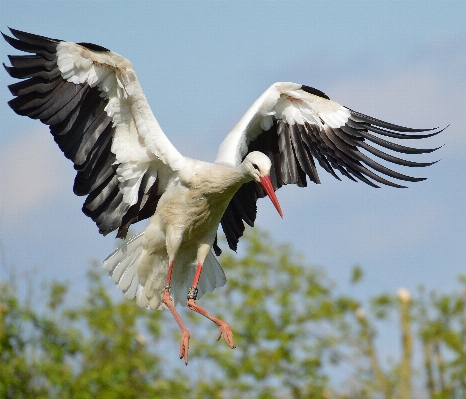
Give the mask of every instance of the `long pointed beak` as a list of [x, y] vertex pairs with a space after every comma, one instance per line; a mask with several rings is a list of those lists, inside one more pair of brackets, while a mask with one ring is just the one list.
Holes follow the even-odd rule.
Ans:
[[271, 200], [276, 209], [281, 217], [283, 218], [283, 214], [280, 205], [276, 196], [272, 185], [271, 180], [269, 175], [266, 175], [268, 176], [260, 177], [260, 183], [264, 190]]

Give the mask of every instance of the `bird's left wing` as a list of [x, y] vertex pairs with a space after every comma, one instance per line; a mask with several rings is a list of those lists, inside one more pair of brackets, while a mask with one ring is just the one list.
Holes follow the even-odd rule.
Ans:
[[[250, 151], [260, 151], [267, 155], [272, 162], [271, 179], [275, 190], [286, 184], [296, 184], [301, 187], [307, 186], [306, 176], [315, 183], [320, 183], [315, 161], [325, 170], [340, 180], [338, 173], [354, 181], [359, 180], [378, 188], [377, 183], [398, 187], [404, 187], [387, 179], [385, 176], [400, 180], [416, 182], [425, 179], [411, 177], [392, 170], [374, 160], [375, 157], [399, 165], [413, 167], [420, 167], [432, 164], [415, 162], [403, 159], [386, 152], [385, 149], [404, 154], [418, 154], [431, 152], [436, 149], [420, 149], [405, 146], [386, 139], [421, 139], [440, 133], [437, 129], [412, 129], [385, 122], [351, 110], [329, 99], [323, 92], [310, 87], [294, 83], [275, 83], [258, 98], [231, 132], [221, 144], [215, 162], [237, 166]], [[252, 226], [256, 216], [256, 200], [265, 194], [257, 183], [251, 182], [242, 186], [232, 199], [222, 219], [222, 225], [230, 248], [236, 250], [237, 244], [244, 231], [244, 222]], [[434, 131], [427, 134], [416, 134], [427, 131]]]
[[14, 38], [3, 34], [6, 41], [15, 48], [34, 55], [9, 56], [12, 67], [4, 66], [11, 76], [23, 80], [8, 87], [15, 98], [8, 103], [16, 113], [40, 120], [49, 127], [52, 135], [66, 157], [72, 160], [77, 173], [73, 189], [76, 195], [87, 195], [82, 211], [94, 220], [103, 235], [118, 229], [118, 237], [125, 237], [130, 224], [149, 217], [154, 213], [157, 202], [169, 182], [182, 166], [184, 159], [166, 137], [157, 122], [147, 102], [130, 61], [106, 48], [90, 43], [75, 43], [48, 38], [11, 29]]

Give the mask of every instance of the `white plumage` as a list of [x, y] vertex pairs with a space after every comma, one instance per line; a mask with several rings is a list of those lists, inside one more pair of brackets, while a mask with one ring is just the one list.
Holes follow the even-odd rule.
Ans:
[[[137, 269], [143, 250], [143, 242], [144, 230], [123, 244], [120, 248], [113, 252], [104, 262], [104, 268], [108, 270], [110, 279], [116, 283], [118, 288], [124, 292], [124, 296], [128, 299], [134, 299], [138, 289], [141, 294], [135, 299], [138, 306], [150, 308], [148, 298], [143, 293], [145, 288], [140, 282]], [[223, 286], [226, 282], [226, 278], [224, 272], [213, 253], [209, 252], [204, 262], [203, 268], [198, 285], [198, 293], [197, 298], [200, 299], [206, 292], [211, 292], [217, 287]], [[174, 272], [172, 278], [170, 293], [174, 304], [185, 305], [186, 294], [191, 283], [193, 281], [196, 264], [189, 263], [189, 259], [187, 263], [179, 262], [179, 267], [174, 267]], [[160, 291], [164, 288], [167, 268], [163, 267], [154, 269], [159, 273], [157, 280]], [[160, 309], [168, 309], [161, 301], [161, 297], [155, 296], [155, 300], [160, 301], [153, 305], [153, 308]], [[168, 257], [166, 256], [158, 263], [168, 265]]]
[[169, 308], [181, 328], [180, 357], [188, 361], [189, 335], [174, 306], [179, 303], [207, 317], [218, 325], [228, 345], [234, 347], [230, 326], [199, 307], [195, 300], [226, 283], [225, 274], [211, 251], [212, 246], [220, 254], [216, 239], [220, 222], [230, 247], [235, 250], [245, 224], [254, 225], [257, 199], [268, 194], [281, 216], [281, 210], [274, 192], [284, 184], [307, 185], [307, 181], [320, 182], [315, 162], [338, 179], [343, 176], [375, 186], [379, 183], [402, 187], [384, 177], [408, 181], [424, 180], [402, 174], [376, 162], [374, 158], [409, 167], [431, 165], [402, 159], [390, 153], [419, 154], [435, 150], [407, 147], [387, 139], [423, 139], [438, 133], [417, 134], [433, 129], [410, 129], [379, 120], [351, 110], [331, 100], [317, 89], [290, 82], [274, 83], [258, 98], [220, 145], [215, 163], [202, 162], [182, 156], [163, 133], [148, 104], [131, 63], [123, 57], [100, 46], [89, 43], [72, 43], [12, 30], [14, 37], [4, 36], [5, 40], [17, 49], [34, 54], [30, 56], [10, 56], [11, 67], [4, 66], [8, 73], [21, 81], [8, 87], [15, 98], [8, 103], [16, 113], [40, 120], [47, 125], [64, 155], [73, 161], [77, 174], [74, 185], [74, 194], [86, 196], [82, 211], [94, 220], [103, 235], [118, 229], [117, 237], [125, 238], [130, 224], [150, 217], [148, 227], [128, 241], [103, 262], [111, 278], [128, 299], [136, 298], [137, 305], [154, 309]]

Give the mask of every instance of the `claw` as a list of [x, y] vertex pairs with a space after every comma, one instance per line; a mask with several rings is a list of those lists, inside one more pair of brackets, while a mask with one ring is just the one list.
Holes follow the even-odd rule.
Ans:
[[186, 365], [188, 365], [188, 358], [189, 342], [190, 336], [187, 330], [183, 331], [182, 330], [182, 335], [180, 343], [180, 359], [184, 359]]
[[231, 328], [228, 323], [222, 322], [222, 324], [220, 324], [220, 328], [219, 332], [217, 336], [217, 341], [221, 339], [222, 334], [228, 346], [233, 349], [237, 346], [234, 344], [232, 330], [231, 332]]
[[223, 334], [225, 340], [228, 346], [232, 348], [236, 348], [233, 339], [233, 335], [229, 324], [213, 316], [209, 313], [197, 305], [195, 300], [189, 297], [187, 301], [187, 306], [189, 309], [199, 313], [206, 317], [218, 325], [219, 325], [220, 329], [217, 338], [217, 342]]

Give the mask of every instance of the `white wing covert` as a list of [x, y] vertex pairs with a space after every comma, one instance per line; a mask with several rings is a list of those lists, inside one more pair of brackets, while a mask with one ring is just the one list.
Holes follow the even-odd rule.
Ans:
[[[267, 155], [272, 162], [271, 179], [275, 190], [286, 184], [295, 184], [301, 187], [307, 186], [306, 178], [315, 183], [320, 183], [316, 162], [325, 170], [340, 180], [338, 173], [354, 181], [361, 181], [374, 187], [379, 187], [377, 183], [398, 187], [404, 187], [384, 177], [413, 182], [424, 180], [399, 173], [375, 161], [375, 157], [394, 164], [411, 167], [425, 167], [434, 162], [423, 163], [406, 160], [385, 152], [385, 149], [404, 154], [415, 154], [430, 153], [436, 149], [422, 149], [405, 146], [385, 139], [422, 139], [441, 133], [439, 129], [412, 129], [379, 120], [352, 110], [330, 100], [328, 96], [316, 89], [295, 83], [284, 82], [272, 84], [254, 103], [220, 146], [216, 159], [216, 163], [225, 163], [235, 166], [241, 163], [249, 152], [260, 151]], [[238, 241], [244, 230], [244, 222], [253, 227], [257, 209], [256, 204], [257, 199], [265, 195], [261, 187], [254, 181], [242, 186], [232, 199], [222, 219], [222, 227], [226, 235], [230, 248], [236, 250]], [[426, 134], [417, 133], [432, 131]]]
[[151, 111], [138, 81], [132, 65], [127, 59], [103, 47], [89, 43], [73, 43], [44, 37], [10, 29], [15, 38], [3, 35], [6, 41], [15, 48], [33, 54], [25, 56], [9, 56], [12, 67], [4, 66], [11, 76], [23, 80], [8, 87], [15, 97], [9, 104], [16, 113], [38, 119], [50, 126], [51, 133], [66, 157], [72, 160], [77, 173], [73, 189], [76, 195], [87, 196], [82, 209], [85, 214], [94, 220], [104, 235], [118, 228], [118, 237], [124, 238], [130, 225], [151, 216], [154, 212], [159, 198], [168, 182], [182, 166], [184, 159], [165, 136]]

